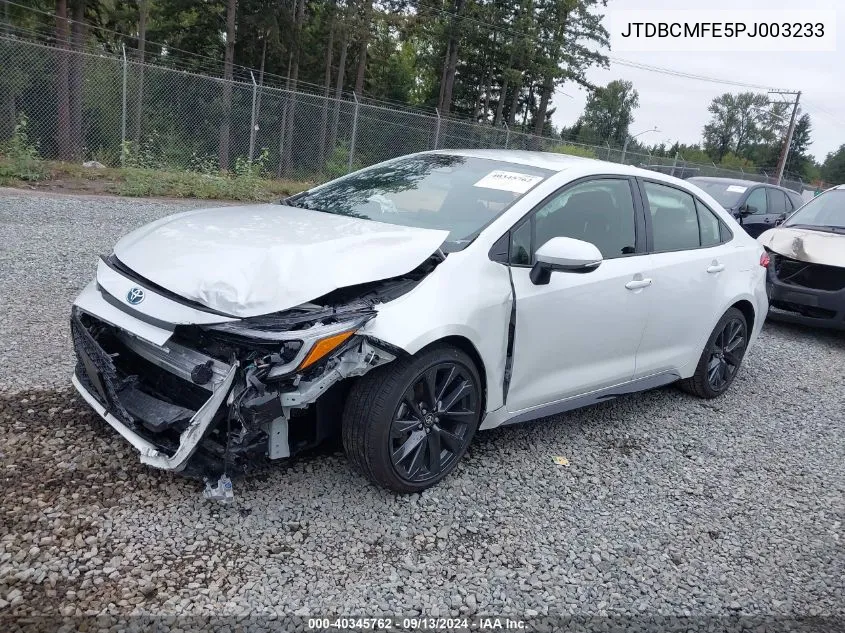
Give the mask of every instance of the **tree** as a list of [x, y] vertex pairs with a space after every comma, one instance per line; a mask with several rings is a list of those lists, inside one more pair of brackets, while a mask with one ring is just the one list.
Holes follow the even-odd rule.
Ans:
[[845, 143], [836, 150], [827, 154], [826, 158], [821, 167], [821, 175], [825, 182], [831, 185], [841, 184], [845, 183]]
[[449, 33], [446, 51], [443, 76], [441, 80], [440, 97], [438, 107], [441, 113], [448, 115], [451, 109], [455, 78], [457, 67], [458, 53], [458, 49], [460, 41], [460, 33], [458, 25], [458, 18], [462, 11], [465, 1], [463, 0], [454, 0], [452, 10], [453, 16], [449, 28]]
[[83, 78], [85, 58], [83, 54], [86, 36], [86, 25], [85, 20], [86, 0], [71, 0], [72, 14], [71, 38], [74, 54], [69, 65], [69, 94], [71, 150], [73, 158], [78, 158], [82, 153], [84, 144], [83, 131]]
[[548, 54], [539, 56], [539, 74], [542, 78], [539, 107], [534, 115], [534, 133], [541, 136], [548, 124], [548, 106], [557, 84], [565, 80], [574, 81], [582, 86], [589, 87], [585, 74], [587, 68], [594, 66], [608, 66], [608, 58], [594, 50], [594, 46], [607, 46], [609, 35], [601, 23], [602, 15], [593, 9], [606, 6], [606, 0], [552, 0], [544, 5], [545, 45], [539, 52]]
[[68, 54], [69, 42], [69, 33], [67, 9], [67, 0], [56, 0], [56, 38], [58, 46], [57, 54], [58, 58], [57, 69], [57, 141], [58, 155], [61, 160], [70, 160], [72, 156], [71, 140], [72, 140], [70, 113], [70, 66]]
[[138, 8], [138, 40], [137, 57], [139, 61], [137, 99], [135, 113], [134, 136], [136, 143], [140, 143], [141, 137], [143, 106], [144, 81], [147, 22], [150, 8], [150, 0], [137, 0]]
[[358, 61], [355, 88], [355, 93], [359, 95], [363, 95], [367, 60], [368, 48], [370, 37], [373, 12], [373, 0], [361, 0], [359, 39], [360, 39]]
[[237, 0], [227, 0], [226, 21], [226, 41], [224, 65], [222, 111], [221, 117], [219, 151], [219, 166], [222, 171], [227, 171], [229, 166], [230, 128], [231, 124], [233, 68], [236, 32]]
[[719, 162], [729, 151], [739, 156], [745, 156], [753, 144], [763, 141], [771, 142], [776, 135], [775, 128], [781, 119], [780, 115], [776, 118], [771, 115], [778, 114], [770, 105], [767, 95], [753, 92], [746, 92], [736, 94], [726, 93], [713, 99], [707, 110], [712, 114], [711, 119], [703, 128], [704, 147], [713, 161]]
[[639, 95], [631, 82], [623, 80], [613, 80], [604, 87], [597, 87], [588, 98], [584, 112], [579, 120], [580, 129], [579, 137], [583, 142], [598, 143], [608, 143], [619, 146], [624, 144], [630, 125], [633, 121], [633, 112], [639, 105]]

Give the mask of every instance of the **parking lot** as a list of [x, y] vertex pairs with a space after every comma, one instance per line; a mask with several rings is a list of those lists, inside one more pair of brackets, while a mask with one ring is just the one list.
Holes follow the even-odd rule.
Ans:
[[[68, 385], [73, 363], [66, 320], [74, 296], [92, 278], [98, 257], [129, 229], [196, 203], [28, 194], [0, 190], [0, 473], [0, 614], [73, 615], [128, 612], [214, 614], [252, 613], [458, 616], [477, 614], [784, 615], [845, 616], [845, 335], [769, 323], [726, 397], [704, 402], [668, 387], [534, 423], [479, 434], [456, 472], [441, 485], [420, 495], [396, 496], [370, 485], [351, 471], [341, 453], [329, 448], [235, 483], [236, 505], [224, 508], [202, 500], [200, 483], [142, 467], [128, 444], [89, 411]], [[553, 463], [553, 455], [568, 458], [566, 467]]]

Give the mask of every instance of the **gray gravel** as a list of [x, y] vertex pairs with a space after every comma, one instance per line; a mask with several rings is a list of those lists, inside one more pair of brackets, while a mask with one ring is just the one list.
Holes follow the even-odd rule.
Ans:
[[[514, 614], [832, 615], [845, 618], [845, 420], [845, 335], [769, 324], [728, 395], [706, 403], [667, 387], [537, 423], [480, 434], [456, 472], [443, 484], [420, 495], [400, 497], [373, 487], [351, 472], [341, 454], [327, 450], [236, 483], [237, 506], [224, 508], [202, 501], [199, 484], [142, 467], [130, 447], [86, 409], [67, 387], [72, 364], [65, 326], [71, 298], [92, 276], [96, 257], [129, 229], [175, 209], [175, 204], [148, 201], [0, 195], [0, 295], [3, 318], [0, 322], [0, 461], [4, 494], [0, 498], [0, 614], [158, 613], [421, 614], [436, 616], [483, 613]], [[569, 458], [568, 467], [553, 464], [556, 454]]]

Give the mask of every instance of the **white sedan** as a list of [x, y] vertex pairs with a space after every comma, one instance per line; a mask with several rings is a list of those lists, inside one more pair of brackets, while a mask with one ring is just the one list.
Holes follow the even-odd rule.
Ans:
[[339, 435], [351, 462], [372, 481], [398, 492], [416, 492], [434, 485], [455, 468], [477, 430], [534, 419], [677, 381], [687, 391], [704, 398], [718, 397], [729, 388], [767, 313], [765, 252], [714, 199], [693, 185], [659, 173], [592, 160], [537, 152], [470, 150], [420, 153], [373, 166], [274, 204], [194, 210], [167, 217], [128, 234], [99, 263], [96, 277], [73, 304], [71, 324], [78, 364], [72, 381], [89, 404], [140, 452], [140, 461], [155, 467], [205, 476], [245, 472], [257, 461], [287, 457]]

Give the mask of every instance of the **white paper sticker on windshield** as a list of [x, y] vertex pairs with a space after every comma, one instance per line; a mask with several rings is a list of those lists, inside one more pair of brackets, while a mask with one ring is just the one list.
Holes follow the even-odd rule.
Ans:
[[526, 192], [537, 183], [543, 180], [543, 176], [535, 176], [521, 173], [502, 170], [494, 170], [475, 183], [474, 186], [485, 188], [512, 192], [521, 194]]
[[740, 193], [744, 193], [747, 189], [747, 187], [734, 185], [729, 185], [727, 188], [727, 192]]

